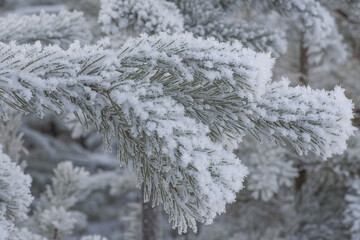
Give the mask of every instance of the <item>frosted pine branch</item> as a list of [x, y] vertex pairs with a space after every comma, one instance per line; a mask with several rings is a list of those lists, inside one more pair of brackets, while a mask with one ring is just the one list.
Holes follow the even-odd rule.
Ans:
[[351, 100], [346, 97], [343, 89], [337, 86], [334, 90], [330, 92], [323, 90], [313, 90], [309, 87], [304, 87], [298, 86], [294, 88], [288, 86], [289, 81], [285, 79], [284, 80], [270, 84], [267, 92], [259, 102], [260, 110], [257, 117], [251, 121], [256, 122], [258, 119], [260, 125], [271, 125], [276, 128], [264, 135], [272, 134], [275, 130], [275, 136], [284, 137], [288, 139], [300, 155], [309, 151], [326, 158], [330, 157], [335, 154], [341, 154], [347, 147], [346, 140], [355, 133], [356, 128], [352, 126], [351, 120], [353, 117], [353, 111], [354, 106]]
[[166, 32], [170, 33], [183, 31], [183, 18], [175, 4], [162, 0], [144, 0], [140, 1], [136, 0], [101, 0], [101, 9], [99, 15], [99, 21], [102, 25], [102, 30], [108, 34], [114, 34], [130, 28], [139, 33], [147, 33], [151, 34], [161, 32]]
[[86, 216], [78, 211], [69, 211], [62, 207], [57, 207], [53, 206], [41, 212], [36, 215], [38, 220], [37, 225], [41, 234], [49, 239], [56, 237], [55, 239], [62, 239], [67, 236], [71, 234], [77, 226], [77, 224], [82, 225], [86, 222]]
[[91, 175], [81, 167], [74, 167], [72, 162], [67, 161], [59, 163], [54, 172], [54, 176], [52, 179], [52, 184], [46, 186], [46, 190], [42, 193], [37, 207], [37, 211], [41, 211], [52, 206], [57, 207], [64, 207], [65, 209], [69, 209], [79, 202], [84, 200], [93, 192], [100, 190], [109, 189], [111, 195], [119, 195], [130, 190], [135, 189], [134, 177], [130, 174], [124, 173], [121, 174], [116, 171], [111, 171], [101, 172]]
[[246, 180], [247, 189], [251, 191], [251, 196], [255, 199], [260, 199], [266, 202], [272, 199], [274, 195], [278, 193], [281, 187], [290, 187], [294, 185], [295, 179], [298, 175], [298, 171], [294, 166], [294, 162], [286, 157], [284, 149], [278, 147], [274, 144], [267, 141], [259, 142], [255, 142], [253, 138], [246, 138], [239, 146], [236, 153], [242, 160], [249, 169], [249, 175]]
[[279, 30], [272, 30], [262, 26], [258, 26], [254, 24], [248, 24], [244, 22], [235, 22], [237, 23], [227, 21], [227, 17], [225, 11], [222, 6], [226, 6], [236, 1], [218, 1], [196, 0], [171, 0], [176, 3], [184, 16], [185, 22], [185, 30], [193, 33], [197, 36], [206, 37], [214, 37], [222, 41], [233, 41], [237, 40], [241, 41], [244, 46], [256, 50], [266, 52], [272, 52], [276, 56], [283, 54], [286, 50], [287, 41], [286, 43], [285, 33]]
[[178, 7], [184, 17], [184, 24], [187, 29], [196, 27], [197, 26], [200, 28], [210, 23], [214, 23], [223, 17], [223, 8], [220, 6], [219, 1], [195, 0], [169, 0], [170, 2], [174, 2]]
[[41, 195], [39, 203], [37, 207], [37, 211], [42, 211], [48, 208], [49, 209], [52, 207], [63, 207], [66, 209], [73, 207], [76, 203], [85, 199], [90, 194], [91, 190], [86, 187], [90, 179], [89, 173], [82, 168], [73, 166], [72, 162], [63, 162], [58, 165], [54, 171], [54, 175], [55, 175], [52, 179], [52, 183], [51, 188], [48, 184], [46, 187], [46, 191]]
[[334, 19], [325, 7], [315, 0], [274, 0], [260, 1], [246, 0], [250, 3], [264, 5], [266, 8], [273, 7], [281, 13], [292, 19], [300, 31], [304, 32], [304, 37], [305, 45], [309, 59], [309, 63], [314, 67], [319, 67], [324, 61], [336, 63], [341, 63], [347, 59], [347, 52], [345, 44], [343, 42], [343, 37], [339, 33]]
[[267, 54], [261, 54], [245, 48], [239, 42], [229, 43], [220, 43], [214, 39], [195, 38], [190, 34], [161, 35], [155, 36], [142, 35], [138, 38], [128, 40], [119, 51], [111, 51], [104, 48], [103, 44], [82, 47], [74, 43], [67, 51], [55, 46], [42, 48], [39, 44], [31, 45], [0, 44], [0, 80], [1, 100], [17, 109], [42, 115], [45, 108], [53, 111], [65, 119], [70, 111], [81, 117], [84, 126], [91, 122], [103, 133], [105, 141], [109, 144], [111, 135], [118, 139], [120, 160], [134, 166], [145, 189], [145, 200], [152, 194], [155, 204], [163, 202], [165, 210], [169, 215], [174, 227], [178, 227], [179, 232], [185, 232], [188, 226], [196, 230], [196, 221], [211, 223], [214, 217], [225, 210], [225, 204], [235, 200], [235, 195], [243, 186], [242, 182], [247, 170], [231, 151], [247, 130], [256, 135], [265, 134], [268, 138], [279, 141], [285, 139], [292, 143], [301, 152], [313, 151], [317, 154], [327, 157], [344, 150], [346, 139], [355, 131], [351, 126], [352, 104], [338, 88], [335, 92], [316, 91], [300, 87], [291, 89], [285, 82], [271, 83], [271, 70], [274, 60]]
[[57, 14], [49, 14], [42, 12], [38, 15], [24, 16], [10, 15], [6, 17], [0, 18], [0, 41], [8, 43], [14, 40], [19, 44], [32, 43], [39, 40], [44, 44], [56, 44], [67, 48], [73, 41], [78, 40], [84, 43], [88, 43], [91, 38], [91, 32], [82, 13], [78, 12], [71, 12], [63, 11]]
[[[121, 185], [124, 184], [129, 183], [129, 181], [123, 181], [123, 183], [115, 182], [123, 179], [115, 172], [110, 172], [94, 174], [90, 178], [90, 174], [82, 168], [73, 166], [72, 162], [61, 162], [54, 171], [54, 176], [52, 179], [52, 185], [47, 185], [45, 192], [41, 194], [40, 199], [36, 207], [36, 210], [32, 219], [33, 224], [42, 235], [51, 238], [55, 235], [61, 239], [71, 234], [76, 227], [81, 226], [86, 222], [86, 215], [80, 212], [71, 209], [78, 203], [85, 200], [93, 191], [99, 190], [103, 190], [110, 186], [112, 194], [121, 192], [125, 187]], [[120, 190], [112, 189], [119, 186]]]
[[[232, 41], [237, 40], [241, 41], [244, 46], [258, 51], [265, 52], [270, 52], [274, 54], [274, 56], [278, 56], [286, 52], [287, 48], [287, 44], [286, 37], [284, 32], [280, 30], [271, 30], [271, 29], [253, 24], [241, 23], [214, 22], [203, 27], [203, 34], [197, 34], [200, 36], [211, 36], [215, 37], [221, 41]], [[198, 32], [197, 29], [189, 29], [193, 32]]]
[[[336, 88], [334, 92], [329, 92], [302, 87], [293, 88], [288, 86], [289, 82], [285, 80], [270, 84], [273, 60], [267, 55], [259, 54], [244, 48], [237, 42], [231, 45], [213, 42], [209, 39], [205, 42], [200, 39], [193, 39], [192, 44], [188, 43], [186, 48], [181, 44], [176, 44], [176, 41], [187, 41], [186, 37], [173, 36], [166, 39], [172, 45], [168, 46], [161, 42], [156, 42], [156, 37], [150, 37], [149, 45], [157, 47], [162, 52], [167, 54], [151, 56], [152, 66], [155, 70], [160, 71], [159, 66], [176, 70], [180, 76], [163, 77], [157, 80], [164, 86], [164, 92], [185, 106], [187, 114], [210, 127], [210, 136], [217, 141], [229, 141], [229, 134], [237, 141], [249, 130], [256, 136], [263, 134], [271, 140], [278, 140], [281, 144], [281, 138], [285, 138], [291, 142], [300, 153], [310, 151], [325, 157], [341, 153], [346, 147], [346, 139], [353, 134], [355, 128], [351, 126], [353, 102], [346, 98], [342, 89]], [[128, 54], [135, 55], [133, 62], [142, 62], [136, 57], [152, 54], [149, 47], [144, 44], [139, 46]], [[175, 69], [174, 56], [177, 52], [182, 62]], [[175, 80], [175, 77], [182, 79], [188, 79], [188, 81]], [[123, 48], [130, 48], [126, 43]], [[135, 46], [135, 43], [127, 42]]]

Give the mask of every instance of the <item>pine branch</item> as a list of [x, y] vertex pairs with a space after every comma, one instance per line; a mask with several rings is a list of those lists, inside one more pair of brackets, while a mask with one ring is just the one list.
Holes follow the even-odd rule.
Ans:
[[347, 52], [346, 47], [343, 42], [343, 37], [339, 33], [334, 19], [328, 11], [320, 3], [315, 0], [305, 0], [301, 1], [297, 0], [273, 0], [261, 1], [245, 0], [249, 3], [257, 5], [261, 5], [265, 8], [274, 8], [282, 14], [289, 17], [296, 25], [300, 32], [304, 33], [304, 46], [306, 47], [310, 65], [314, 68], [317, 67], [321, 67], [324, 61], [332, 63], [341, 63], [345, 61], [347, 57]]
[[90, 173], [79, 167], [74, 167], [72, 162], [63, 162], [58, 165], [54, 171], [54, 175], [51, 186], [47, 185], [45, 191], [41, 195], [32, 219], [32, 224], [37, 227], [37, 232], [41, 232], [43, 236], [47, 236], [50, 239], [62, 239], [72, 233], [76, 225], [81, 225], [85, 218], [85, 214], [71, 209], [78, 203], [88, 198], [90, 194], [98, 190], [103, 190], [110, 188], [110, 194], [120, 194], [130, 188], [134, 189], [135, 185], [131, 183], [131, 177], [126, 174], [123, 176], [114, 171], [93, 174], [90, 178]]
[[253, 138], [246, 138], [239, 146], [236, 153], [242, 160], [249, 169], [249, 175], [246, 180], [246, 187], [251, 193], [252, 198], [267, 202], [272, 199], [281, 189], [283, 187], [290, 187], [294, 185], [294, 179], [298, 176], [298, 172], [294, 165], [294, 161], [286, 157], [284, 149], [278, 147], [274, 144], [267, 141], [258, 142]]
[[325, 157], [342, 152], [346, 146], [345, 142], [354, 130], [351, 126], [352, 104], [339, 88], [332, 92], [316, 91], [304, 87], [290, 88], [285, 81], [270, 84], [273, 61], [268, 54], [261, 54], [242, 47], [240, 43], [220, 43], [213, 39], [194, 38], [191, 34], [160, 35], [154, 36], [143, 35], [138, 38], [128, 40], [118, 52], [104, 49], [103, 44], [81, 47], [76, 43], [66, 51], [54, 46], [42, 48], [39, 44], [31, 45], [0, 44], [0, 100], [17, 109], [42, 115], [44, 109], [50, 109], [64, 119], [69, 112], [75, 112], [94, 124], [103, 133], [105, 142], [110, 144], [110, 137], [115, 136], [119, 145], [119, 154], [121, 161], [133, 165], [139, 177], [139, 183], [143, 183], [145, 200], [153, 196], [153, 205], [162, 202], [171, 220], [180, 233], [186, 231], [187, 225], [196, 230], [196, 221], [210, 223], [215, 216], [225, 210], [225, 204], [235, 200], [235, 193], [243, 187], [242, 182], [247, 170], [231, 151], [247, 130], [256, 136], [263, 134], [270, 139], [280, 142], [285, 139], [292, 143], [299, 152], [313, 151]]
[[[244, 46], [261, 52], [271, 52], [274, 56], [278, 56], [286, 52], [287, 40], [286, 42], [285, 33], [279, 30], [271, 30], [267, 28], [255, 25], [255, 24], [250, 25], [245, 23], [231, 23], [223, 22], [219, 21], [207, 25], [202, 28], [200, 27], [196, 27], [193, 29], [187, 29], [199, 36], [211, 36], [215, 37], [221, 41], [232, 41], [237, 40], [241, 41]], [[199, 32], [199, 28], [201, 29]]]
[[233, 41], [237, 40], [241, 41], [244, 46], [259, 51], [266, 52], [270, 52], [274, 54], [275, 57], [285, 53], [287, 44], [284, 31], [268, 29], [268, 28], [254, 24], [248, 24], [244, 22], [230, 22], [226, 20], [226, 13], [222, 6], [232, 5], [231, 4], [236, 1], [228, 1], [226, 4], [221, 1], [191, 0], [179, 1], [181, 0], [172, 0], [177, 4], [185, 18], [185, 30], [193, 33], [197, 36], [206, 37], [214, 37], [222, 41]]
[[183, 31], [183, 18], [176, 6], [172, 3], [164, 0], [144, 0], [140, 1], [136, 0], [101, 0], [101, 9], [99, 15], [99, 21], [102, 25], [102, 30], [107, 34], [114, 34], [130, 28], [131, 29], [138, 33], [147, 33], [152, 34], [160, 32], [165, 32], [170, 33]]

